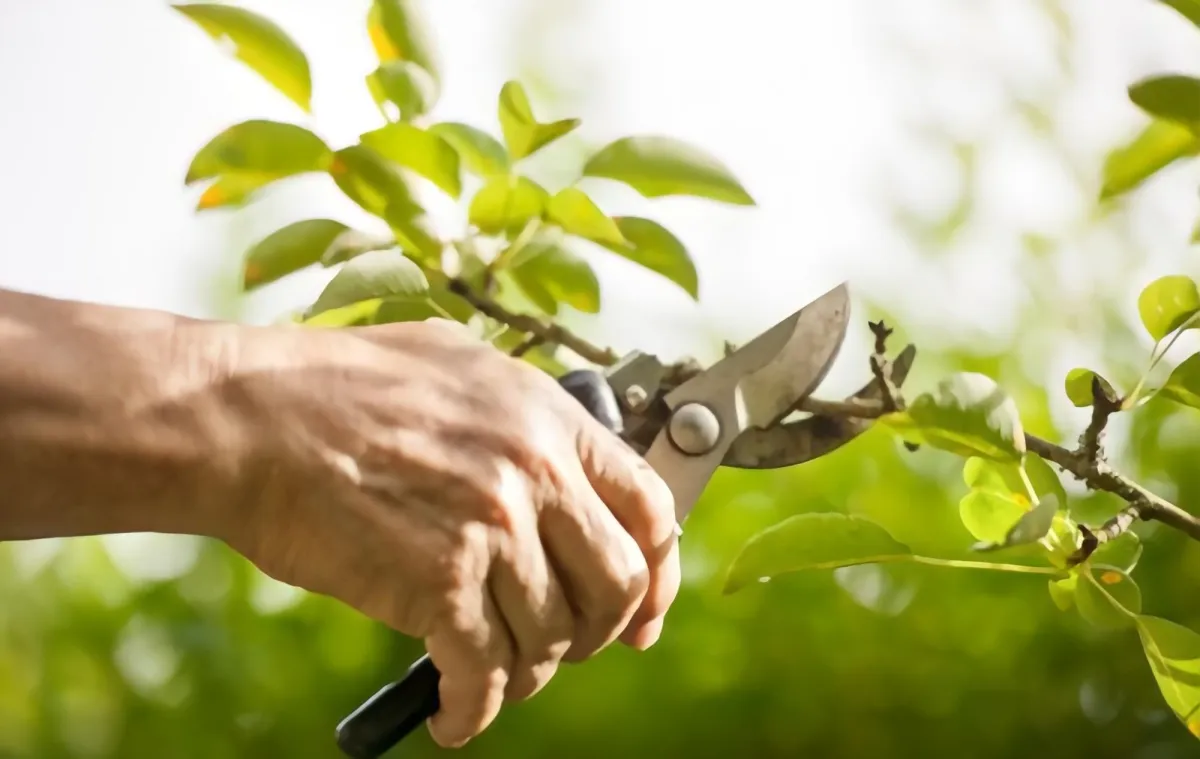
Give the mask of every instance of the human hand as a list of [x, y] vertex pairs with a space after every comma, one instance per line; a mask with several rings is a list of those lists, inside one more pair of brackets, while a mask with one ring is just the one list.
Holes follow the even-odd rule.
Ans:
[[442, 746], [460, 746], [490, 725], [504, 701], [529, 698], [544, 686], [561, 662], [586, 659], [616, 639], [642, 650], [655, 642], [681, 582], [671, 492], [645, 461], [595, 420], [549, 376], [471, 337], [457, 325], [433, 321], [340, 330], [261, 328], [248, 334], [231, 366], [231, 381], [251, 422], [253, 475], [247, 478], [246, 512], [231, 515], [226, 540], [268, 574], [282, 581], [339, 599], [407, 635], [424, 638], [431, 659], [441, 673], [439, 713], [430, 721], [431, 736]]

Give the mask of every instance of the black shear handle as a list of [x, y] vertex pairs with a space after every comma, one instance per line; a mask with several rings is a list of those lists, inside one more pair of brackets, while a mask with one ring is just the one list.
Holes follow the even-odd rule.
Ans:
[[[440, 709], [439, 692], [440, 673], [426, 654], [411, 666], [403, 679], [386, 685], [349, 715], [336, 728], [336, 740], [341, 751], [352, 759], [376, 759], [384, 754], [436, 713]], [[559, 380], [560, 385], [574, 397], [602, 424], [616, 434], [623, 430], [623, 420], [614, 393], [603, 375], [593, 370], [576, 370], [563, 375]]]

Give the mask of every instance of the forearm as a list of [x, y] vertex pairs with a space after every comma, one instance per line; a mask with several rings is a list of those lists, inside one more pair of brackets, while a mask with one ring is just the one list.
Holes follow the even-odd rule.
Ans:
[[229, 438], [236, 434], [227, 420], [216, 377], [229, 360], [233, 344], [229, 326], [191, 320], [165, 313], [71, 302], [0, 290], [0, 540], [142, 531], [212, 534], [224, 487], [237, 465]]

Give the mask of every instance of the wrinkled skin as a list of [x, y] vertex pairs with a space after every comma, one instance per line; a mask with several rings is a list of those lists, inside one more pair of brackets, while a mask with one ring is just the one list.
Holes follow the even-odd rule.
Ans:
[[492, 722], [505, 700], [527, 699], [541, 689], [563, 661], [584, 660], [617, 639], [642, 650], [655, 642], [680, 583], [671, 492], [641, 458], [595, 420], [549, 376], [480, 342], [451, 322], [431, 322], [287, 335], [272, 331], [256, 332], [240, 347], [231, 375], [262, 436], [254, 447], [263, 463], [255, 480], [256, 503], [251, 520], [234, 520], [226, 540], [265, 572], [282, 581], [337, 598], [401, 632], [425, 639], [431, 659], [441, 672], [441, 710], [430, 722], [431, 735], [442, 746], [460, 746]]

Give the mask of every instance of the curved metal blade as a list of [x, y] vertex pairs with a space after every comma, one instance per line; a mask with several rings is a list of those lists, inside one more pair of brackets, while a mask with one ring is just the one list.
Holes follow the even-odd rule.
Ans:
[[[860, 418], [815, 416], [800, 421], [775, 425], [766, 429], [750, 428], [741, 433], [726, 453], [721, 465], [746, 469], [763, 469], [793, 466], [825, 455], [839, 448], [870, 428], [874, 420]], [[916, 347], [910, 344], [892, 361], [891, 380], [898, 388], [905, 381], [916, 355]], [[873, 380], [849, 398], [863, 400], [879, 400], [882, 396], [882, 390], [877, 382]]]
[[672, 411], [687, 403], [703, 404], [716, 418], [718, 430], [715, 444], [701, 455], [687, 455], [672, 443], [669, 423], [660, 431], [647, 452], [646, 459], [670, 487], [674, 495], [678, 522], [682, 523], [736, 438], [750, 427], [768, 427], [778, 421], [816, 388], [826, 375], [841, 347], [849, 321], [849, 292], [845, 282], [782, 321], [697, 376], [670, 391], [663, 400]]

